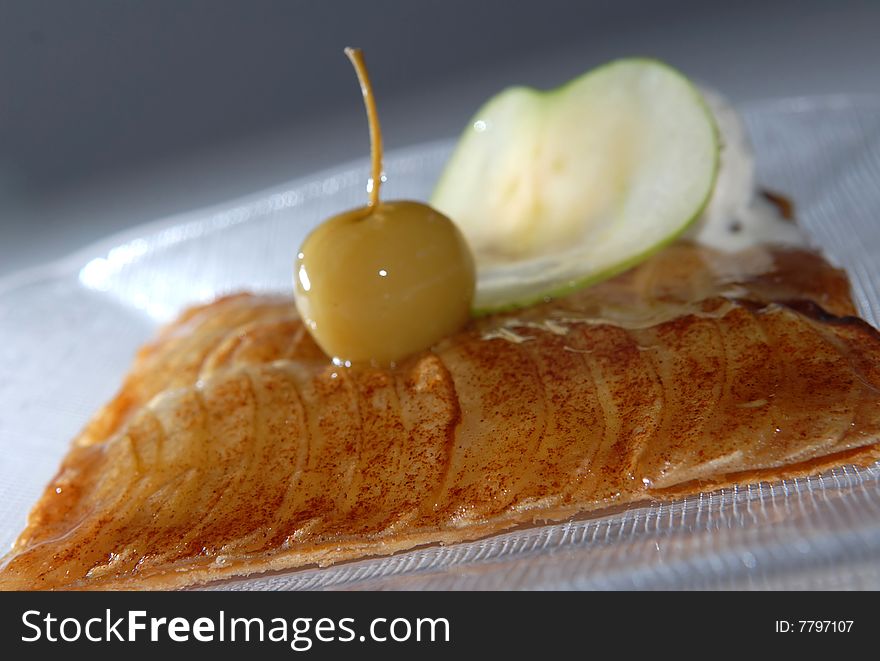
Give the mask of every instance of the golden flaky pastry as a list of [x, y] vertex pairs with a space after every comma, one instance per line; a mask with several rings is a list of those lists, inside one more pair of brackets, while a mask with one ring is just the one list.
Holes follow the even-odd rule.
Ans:
[[390, 370], [334, 367], [311, 341], [288, 298], [238, 294], [186, 312], [141, 351], [119, 395], [100, 411], [76, 440], [0, 570], [1, 588], [175, 588], [236, 576], [390, 553], [429, 543], [451, 543], [489, 535], [511, 527], [651, 499], [668, 499], [724, 486], [815, 473], [840, 464], [875, 462], [880, 431], [880, 334], [854, 315], [845, 275], [809, 252], [757, 249], [729, 256], [680, 242], [622, 276], [551, 303], [475, 321], [467, 329]]

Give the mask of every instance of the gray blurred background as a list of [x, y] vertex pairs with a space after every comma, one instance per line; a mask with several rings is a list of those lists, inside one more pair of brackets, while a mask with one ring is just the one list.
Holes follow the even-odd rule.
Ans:
[[146, 221], [235, 198], [347, 160], [367, 156], [368, 139], [358, 87], [342, 49], [347, 44], [364, 47], [376, 90], [387, 149], [457, 134], [481, 101], [514, 82], [550, 88], [609, 58], [648, 54], [668, 61], [740, 103], [759, 98], [844, 92], [880, 93], [880, 2], [867, 0], [730, 1], [692, 0], [367, 0], [284, 0], [152, 0], [148, 2], [89, 0], [0, 0], [0, 275], [56, 259], [106, 235]]

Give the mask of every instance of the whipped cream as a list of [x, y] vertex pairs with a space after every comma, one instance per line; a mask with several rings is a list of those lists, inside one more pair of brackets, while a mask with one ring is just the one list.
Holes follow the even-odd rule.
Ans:
[[792, 222], [784, 218], [776, 206], [761, 195], [756, 185], [754, 154], [743, 120], [726, 99], [714, 90], [700, 89], [716, 120], [721, 141], [720, 166], [712, 197], [702, 215], [684, 236], [710, 247], [731, 252], [763, 243], [798, 246], [808, 246], [807, 236]]

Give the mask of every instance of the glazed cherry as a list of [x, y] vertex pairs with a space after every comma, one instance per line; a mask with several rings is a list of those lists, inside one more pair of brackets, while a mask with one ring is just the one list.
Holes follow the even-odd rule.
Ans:
[[379, 190], [382, 178], [380, 130], [372, 90], [360, 50], [346, 49], [360, 81], [370, 126], [373, 176], [368, 187], [370, 205], [329, 218], [308, 235], [298, 252], [295, 268], [295, 296], [297, 308], [316, 342], [338, 364], [368, 363], [385, 366], [429, 347], [467, 323], [475, 289], [475, 263], [464, 236], [450, 219], [428, 205], [413, 201], [379, 202]]

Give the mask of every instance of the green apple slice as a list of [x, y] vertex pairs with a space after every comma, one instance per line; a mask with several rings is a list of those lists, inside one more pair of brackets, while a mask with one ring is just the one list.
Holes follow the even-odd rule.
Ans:
[[664, 63], [647, 59], [623, 59], [601, 66], [549, 93], [522, 87], [507, 89], [488, 101], [474, 116], [447, 164], [430, 203], [455, 221], [466, 236], [476, 257], [478, 275], [475, 308], [477, 314], [523, 307], [596, 282], [629, 268], [681, 234], [700, 214], [711, 195], [718, 167], [719, 141], [714, 120], [698, 89], [682, 74]]

